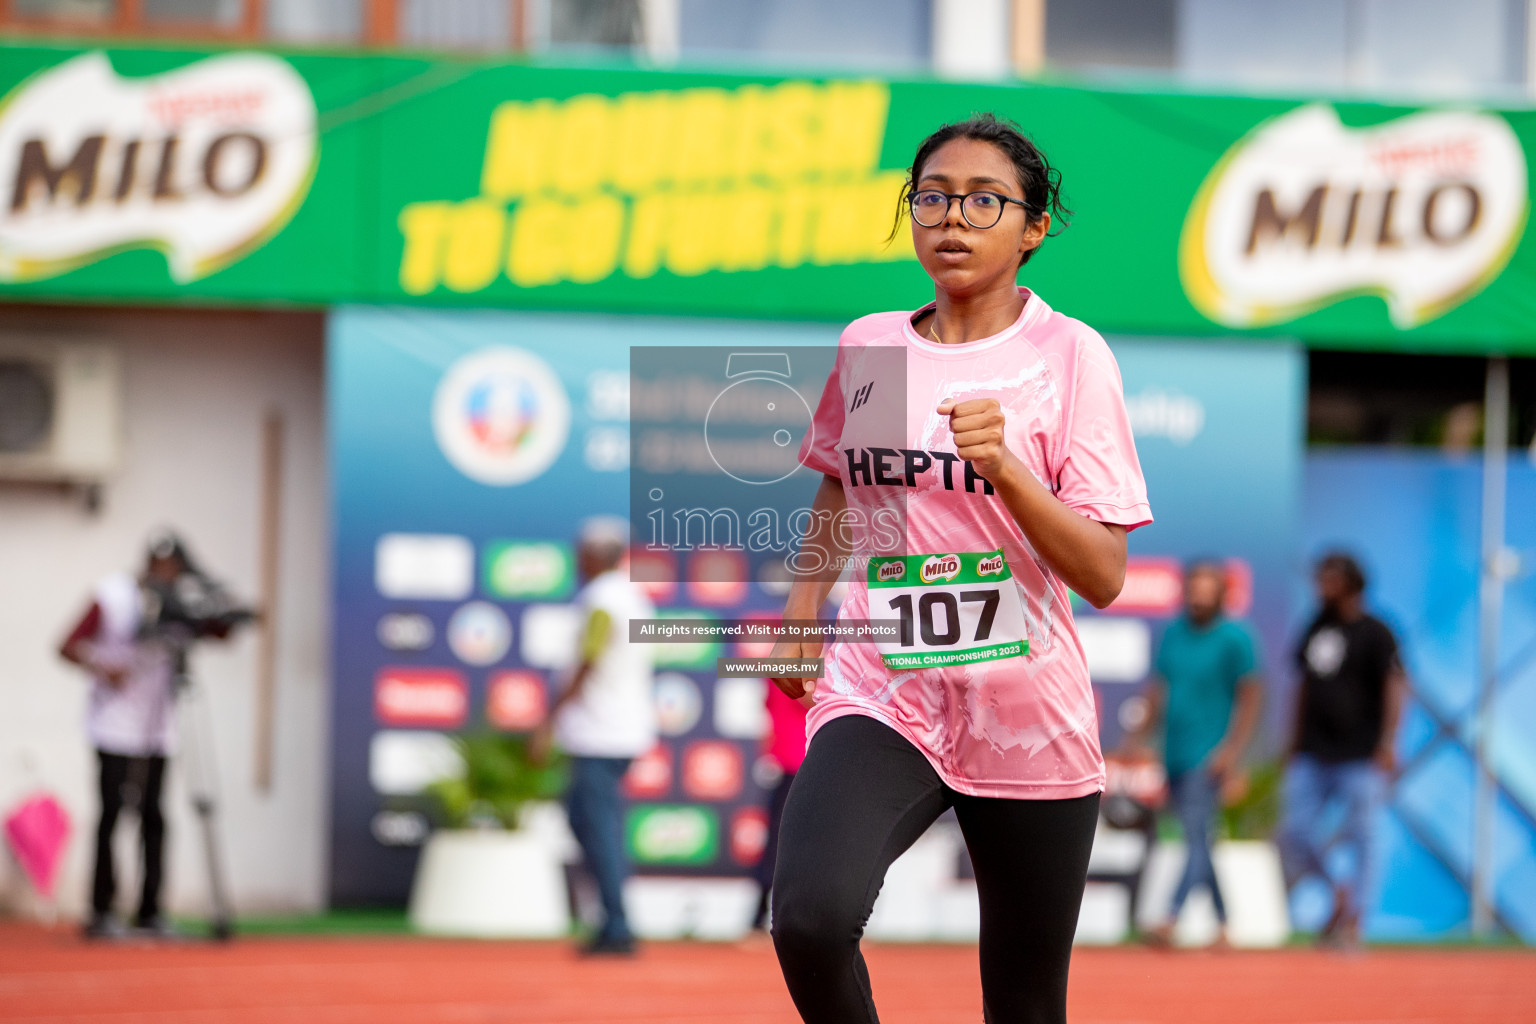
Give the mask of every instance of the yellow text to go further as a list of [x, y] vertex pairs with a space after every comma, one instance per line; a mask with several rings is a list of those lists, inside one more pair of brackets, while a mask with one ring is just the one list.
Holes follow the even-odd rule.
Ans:
[[580, 198], [544, 194], [508, 206], [506, 200], [482, 197], [467, 200], [418, 202], [403, 208], [398, 219], [404, 242], [399, 274], [402, 291], [418, 296], [442, 287], [461, 294], [482, 291], [503, 275], [518, 287], [537, 287], [563, 282], [592, 283], [618, 273], [640, 280], [664, 271], [684, 278], [712, 271], [739, 272], [775, 267], [826, 266], [913, 258], [910, 237], [904, 230], [888, 241], [904, 174], [889, 170], [843, 180], [808, 182], [778, 187], [741, 184], [709, 189], [661, 189], [635, 196], [599, 191]]

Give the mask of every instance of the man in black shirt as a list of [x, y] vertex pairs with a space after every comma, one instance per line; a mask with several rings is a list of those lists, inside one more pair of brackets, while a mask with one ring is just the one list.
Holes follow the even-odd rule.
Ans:
[[[1314, 578], [1321, 607], [1299, 643], [1295, 657], [1301, 674], [1294, 736], [1283, 784], [1284, 807], [1278, 837], [1288, 887], [1310, 874], [1317, 874], [1333, 885], [1333, 912], [1320, 937], [1323, 942], [1348, 946], [1358, 941], [1371, 817], [1384, 779], [1395, 769], [1393, 741], [1406, 684], [1395, 638], [1386, 625], [1364, 611], [1365, 578], [1357, 562], [1347, 554], [1333, 553], [1320, 560]], [[1336, 799], [1344, 802], [1344, 822], [1331, 849], [1317, 831], [1325, 806]], [[1335, 855], [1342, 846], [1348, 865], [1343, 870]]]

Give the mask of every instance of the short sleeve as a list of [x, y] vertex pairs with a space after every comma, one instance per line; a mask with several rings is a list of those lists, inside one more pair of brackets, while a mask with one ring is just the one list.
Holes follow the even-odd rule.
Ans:
[[1078, 346], [1069, 389], [1065, 436], [1058, 460], [1056, 495], [1064, 504], [1090, 519], [1133, 529], [1153, 521], [1125, 402], [1119, 368], [1107, 344], [1094, 332], [1084, 327]]
[[89, 640], [97, 636], [101, 628], [102, 614], [99, 603], [93, 601], [88, 609], [72, 629], [64, 641], [63, 646], [68, 646], [73, 643]]
[[1232, 677], [1235, 682], [1255, 672], [1258, 666], [1258, 653], [1256, 641], [1251, 631], [1241, 624], [1234, 623], [1231, 632]]
[[1403, 670], [1400, 648], [1395, 636], [1390, 629], [1383, 622], [1379, 629], [1379, 641], [1382, 677], [1385, 678]]
[[1153, 670], [1165, 680], [1169, 679], [1171, 674], [1170, 668], [1173, 658], [1170, 649], [1176, 626], [1170, 624], [1164, 631], [1159, 641]]
[[838, 448], [843, 432], [845, 413], [841, 377], [843, 366], [843, 349], [840, 348], [833, 367], [830, 372], [812, 421], [812, 428], [803, 439], [798, 456], [799, 462], [809, 468], [830, 476], [841, 476]]

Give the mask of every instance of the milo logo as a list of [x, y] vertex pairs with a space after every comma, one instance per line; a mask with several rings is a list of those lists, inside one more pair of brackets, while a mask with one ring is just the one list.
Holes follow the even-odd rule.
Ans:
[[1269, 120], [1232, 147], [1210, 173], [1189, 210], [1180, 241], [1179, 271], [1190, 302], [1214, 322], [1245, 328], [1281, 323], [1364, 292], [1382, 297], [1395, 327], [1408, 330], [1445, 313], [1477, 293], [1504, 269], [1520, 239], [1528, 212], [1527, 167], [1521, 143], [1508, 121], [1496, 114], [1459, 110], [1424, 111], [1369, 126], [1346, 126], [1332, 106], [1315, 102]]
[[977, 564], [977, 573], [982, 576], [1002, 574], [1006, 567], [1006, 562], [1002, 554], [980, 559]]
[[142, 248], [162, 251], [173, 282], [196, 281], [242, 258], [282, 228], [303, 202], [317, 163], [316, 105], [306, 82], [287, 61], [262, 53], [226, 53], [150, 76], [120, 76], [102, 51], [89, 51], [33, 75], [0, 101], [0, 282], [26, 281], [55, 276], [126, 249]]
[[877, 571], [877, 582], [887, 582], [903, 578], [905, 574], [905, 562], [898, 560], [886, 562], [880, 565]]
[[931, 583], [939, 579], [950, 580], [954, 579], [960, 573], [960, 560], [958, 556], [953, 554], [931, 556], [925, 561], [921, 570], [921, 578], [923, 583]]

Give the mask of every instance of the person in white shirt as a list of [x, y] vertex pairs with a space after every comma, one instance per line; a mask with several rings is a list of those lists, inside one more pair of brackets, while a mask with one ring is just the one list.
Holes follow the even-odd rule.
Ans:
[[111, 842], [119, 814], [126, 805], [136, 805], [141, 832], [142, 888], [134, 925], [141, 931], [165, 932], [159, 901], [162, 878], [165, 823], [160, 800], [167, 759], [174, 746], [174, 665], [171, 653], [163, 644], [144, 638], [141, 629], [146, 617], [145, 585], [170, 586], [188, 567], [185, 551], [170, 535], [152, 542], [143, 575], [137, 580], [126, 571], [107, 576], [97, 584], [90, 607], [73, 628], [60, 649], [61, 657], [86, 669], [93, 679], [87, 714], [87, 732], [99, 760], [101, 813], [97, 828], [91, 914], [84, 931], [89, 938], [115, 937], [123, 930], [111, 913], [116, 888]]
[[595, 954], [629, 954], [635, 947], [624, 912], [622, 890], [628, 868], [624, 850], [620, 785], [631, 761], [655, 745], [657, 732], [652, 683], [652, 660], [649, 646], [629, 642], [629, 620], [654, 617], [655, 609], [641, 590], [628, 579], [625, 557], [629, 534], [628, 522], [614, 517], [598, 517], [584, 523], [578, 539], [577, 568], [586, 582], [575, 599], [582, 623], [577, 666], [552, 706], [547, 721], [533, 737], [534, 758], [541, 759], [552, 743], [570, 755], [571, 775], [566, 804], [570, 825], [583, 850], [585, 862], [598, 884], [605, 921], [585, 951]]

